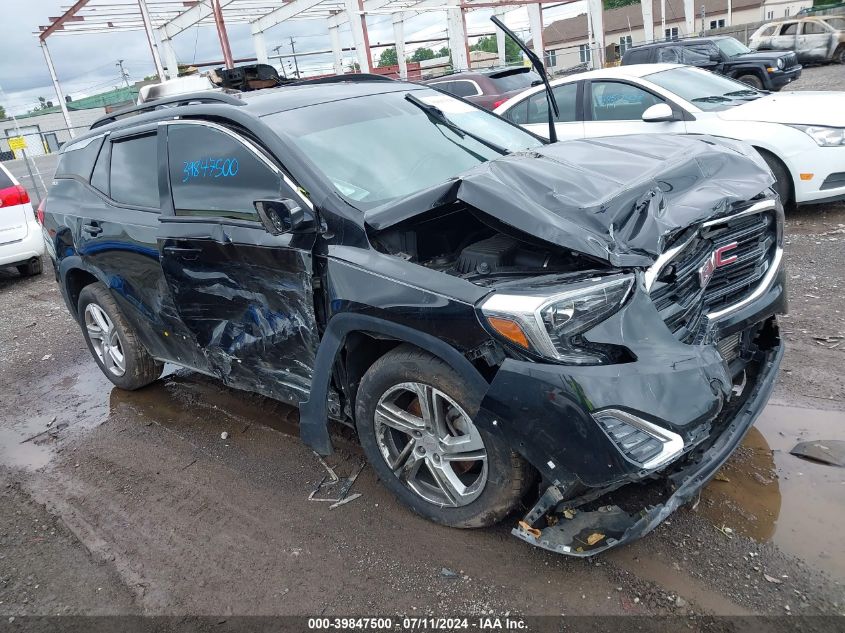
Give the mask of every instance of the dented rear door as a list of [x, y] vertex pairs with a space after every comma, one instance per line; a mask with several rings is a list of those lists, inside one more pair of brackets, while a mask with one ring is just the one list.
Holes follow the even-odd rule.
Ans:
[[266, 231], [253, 207], [254, 200], [285, 198], [307, 203], [273, 161], [256, 147], [226, 127], [202, 122], [176, 122], [166, 125], [171, 213], [162, 216], [159, 243], [163, 271], [176, 305], [178, 313], [213, 370], [225, 383], [295, 404], [309, 391], [317, 339], [312, 287], [312, 252], [315, 234], [272, 235]]

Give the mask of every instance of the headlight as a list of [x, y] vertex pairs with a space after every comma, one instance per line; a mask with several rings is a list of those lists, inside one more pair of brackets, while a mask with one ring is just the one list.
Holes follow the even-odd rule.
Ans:
[[783, 69], [784, 67], [784, 62], [783, 58], [778, 58], [776, 64], [777, 62], [777, 66], [779, 69]]
[[632, 275], [625, 275], [606, 280], [593, 280], [576, 285], [570, 290], [552, 295], [542, 295], [494, 294], [481, 305], [481, 311], [491, 327], [499, 336], [525, 349], [553, 359], [574, 364], [599, 364], [607, 362], [607, 358], [582, 340], [581, 335], [619, 310], [630, 293], [634, 279]]
[[845, 145], [845, 128], [828, 127], [808, 125], [793, 125], [793, 127], [807, 134], [820, 146], [826, 147], [833, 146], [840, 146]]

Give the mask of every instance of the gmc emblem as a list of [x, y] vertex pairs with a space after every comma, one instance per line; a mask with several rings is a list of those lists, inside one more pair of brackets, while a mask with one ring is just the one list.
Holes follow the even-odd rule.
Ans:
[[719, 268], [734, 263], [738, 259], [736, 255], [727, 254], [738, 246], [738, 242], [733, 242], [715, 249], [707, 260], [698, 270], [700, 287], [704, 288], [708, 284], [714, 273]]

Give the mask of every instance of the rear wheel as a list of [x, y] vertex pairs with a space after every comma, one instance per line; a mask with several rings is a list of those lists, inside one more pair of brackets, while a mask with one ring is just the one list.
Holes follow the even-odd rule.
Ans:
[[117, 386], [129, 390], [134, 390], [147, 385], [159, 378], [163, 370], [163, 364], [155, 360], [140, 343], [135, 333], [124, 318], [109, 291], [102, 283], [97, 282], [84, 287], [79, 296], [78, 307], [79, 320], [89, 349], [103, 373]]
[[22, 276], [32, 276], [40, 274], [43, 272], [43, 265], [40, 257], [35, 257], [26, 263], [17, 266], [18, 273]]
[[763, 83], [761, 79], [756, 75], [752, 74], [738, 76], [737, 80], [750, 86], [758, 90], [763, 90]]
[[438, 358], [411, 347], [402, 346], [381, 357], [365, 375], [359, 387], [356, 406], [356, 423], [361, 443], [370, 462], [384, 484], [408, 507], [432, 521], [454, 527], [481, 527], [497, 523], [515, 508], [530, 481], [528, 465], [501, 438], [476, 427], [472, 420], [484, 394], [474, 393], [453, 369]]
[[839, 46], [834, 53], [832, 61], [841, 64], [845, 64], [845, 45], [839, 45]]

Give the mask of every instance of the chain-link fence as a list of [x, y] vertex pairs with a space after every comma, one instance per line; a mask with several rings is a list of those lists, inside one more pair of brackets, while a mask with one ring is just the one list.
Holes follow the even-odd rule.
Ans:
[[[0, 161], [5, 162], [23, 158], [24, 154], [31, 157], [48, 155], [58, 153], [63, 145], [72, 139], [71, 130], [78, 136], [88, 131], [90, 125], [83, 125], [72, 128], [61, 127], [42, 129], [43, 125], [27, 123], [25, 119], [18, 120], [16, 125], [14, 120], [0, 121]], [[26, 148], [20, 148], [19, 141], [22, 138]]]

